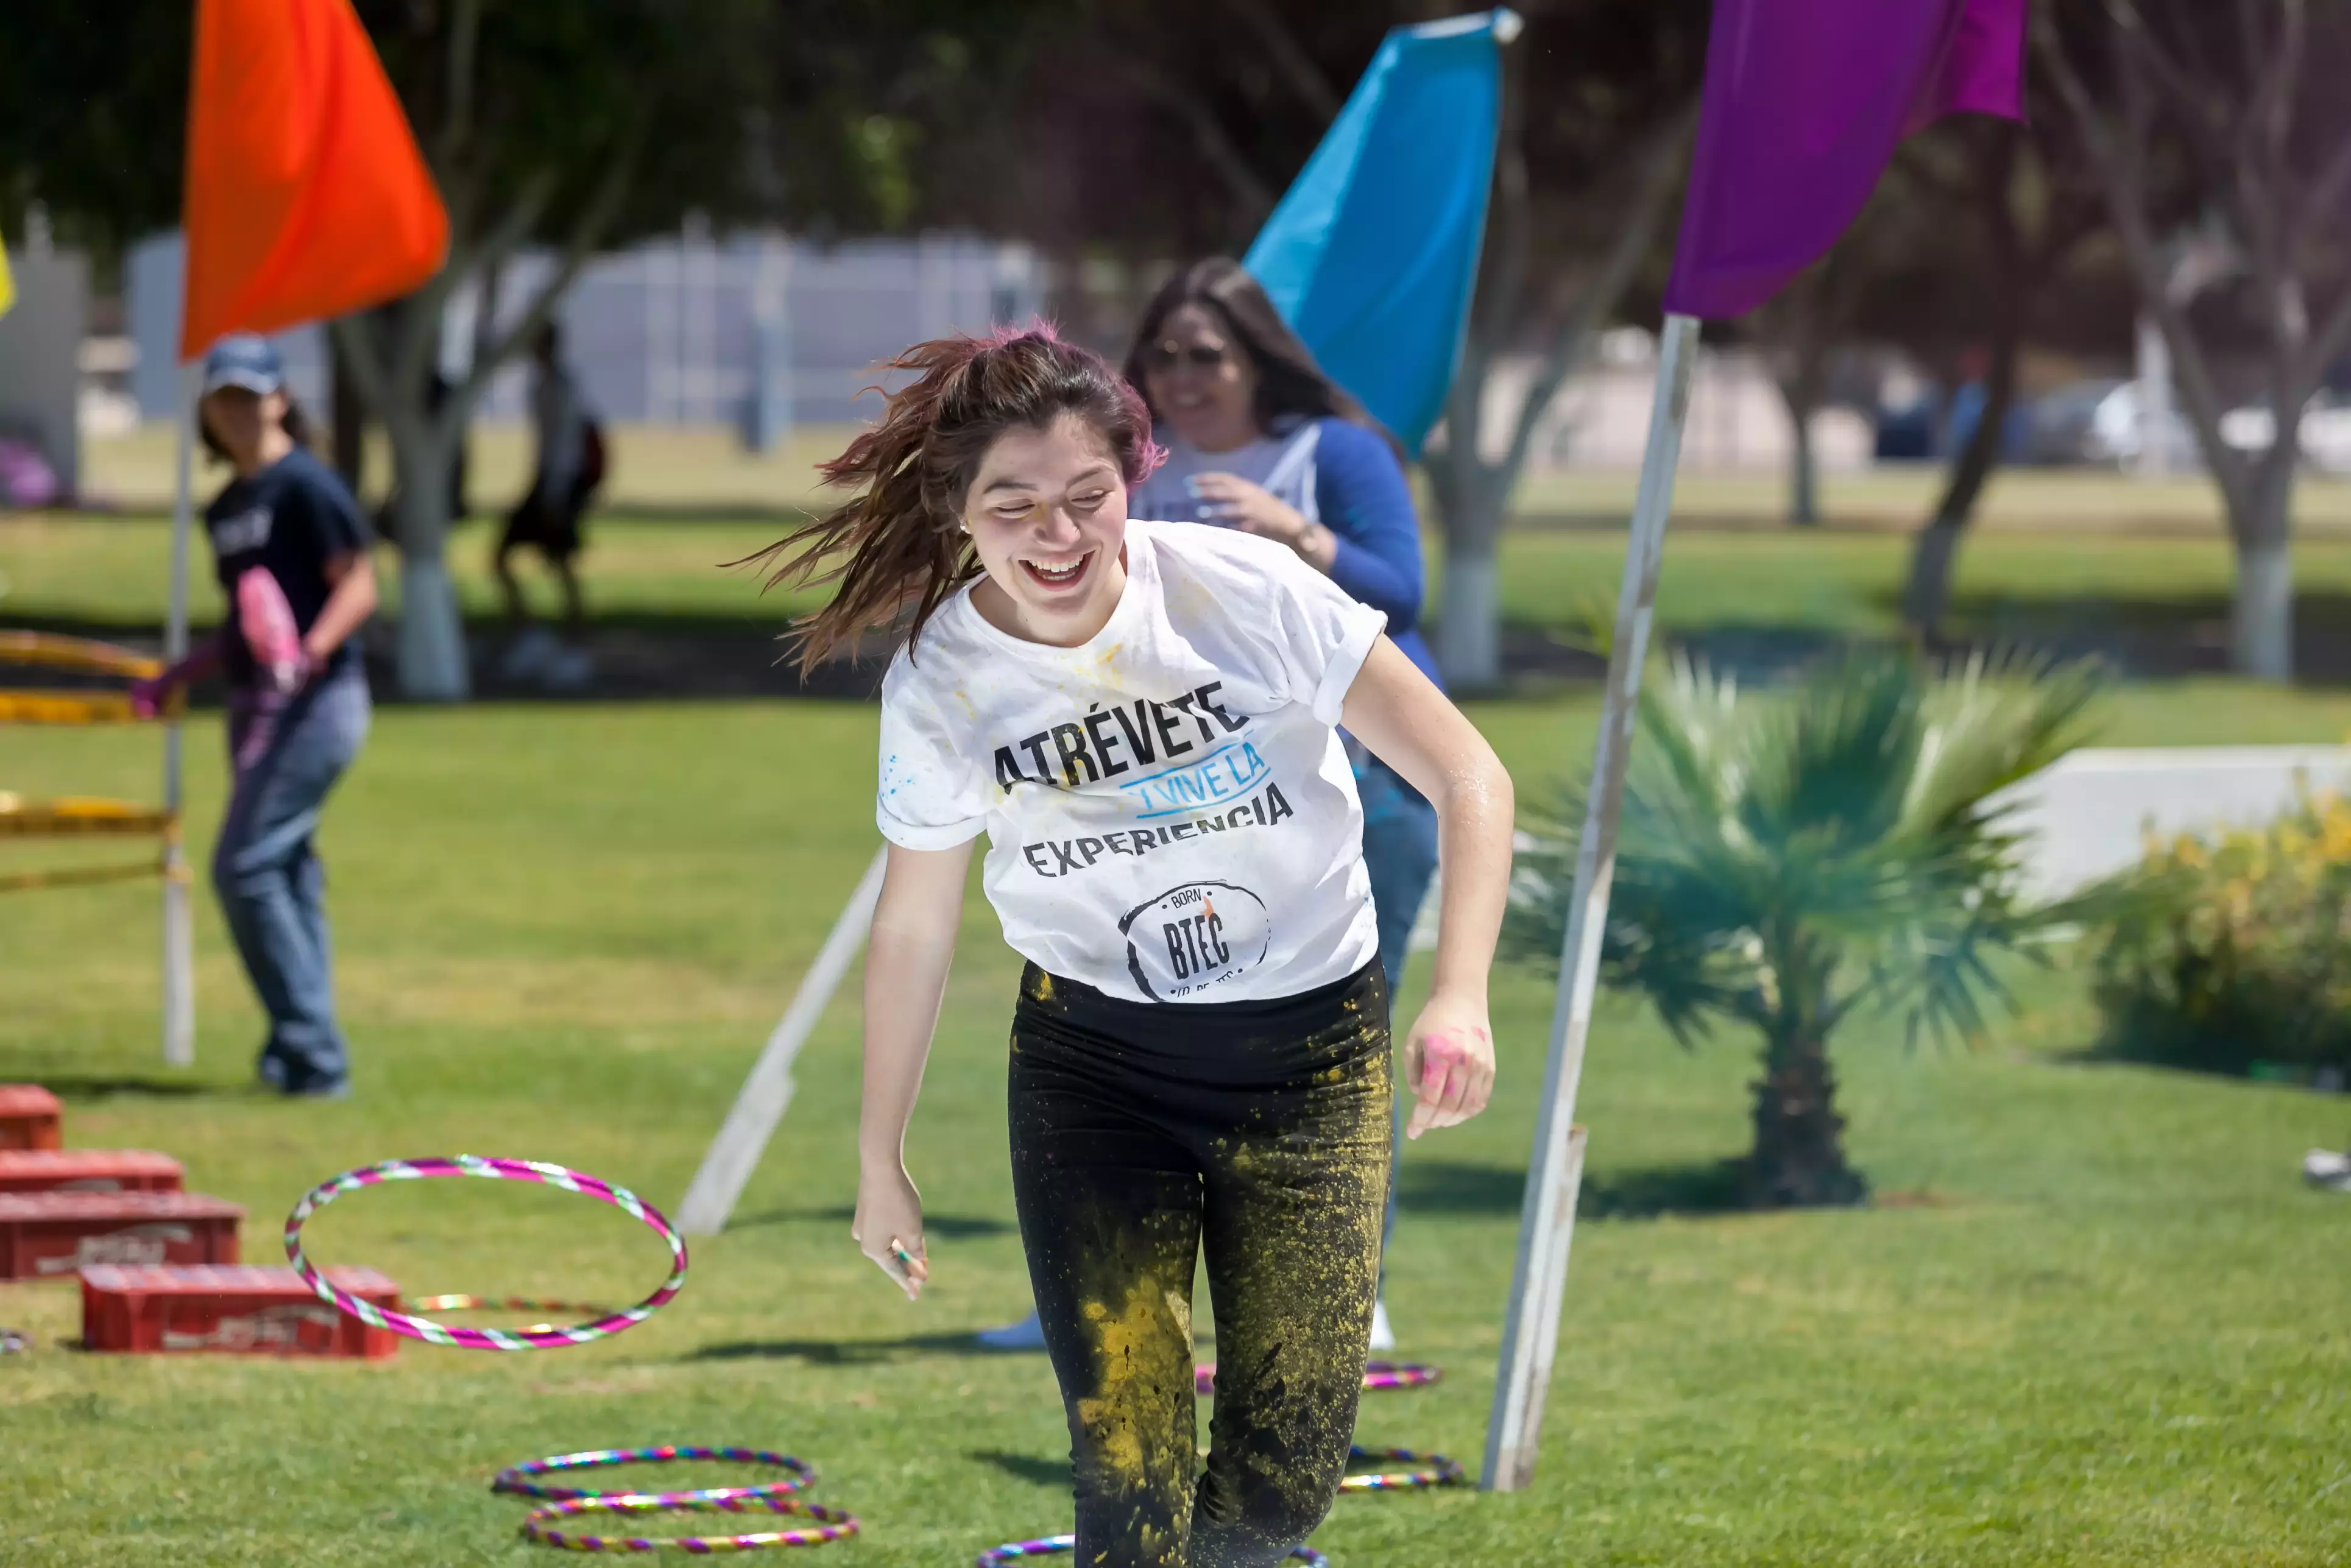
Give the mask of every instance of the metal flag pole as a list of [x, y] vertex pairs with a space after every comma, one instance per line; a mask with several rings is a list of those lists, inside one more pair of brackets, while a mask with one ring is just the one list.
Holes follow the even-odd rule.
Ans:
[[[180, 818], [183, 805], [182, 706], [175, 703], [164, 716], [163, 807], [172, 819], [163, 852], [162, 926], [162, 1050], [167, 1065], [192, 1066], [194, 1059], [194, 1001], [193, 967], [191, 877], [184, 852]], [[167, 667], [183, 658], [188, 650], [188, 586], [195, 410], [201, 371], [193, 361], [180, 368], [177, 420], [176, 490], [172, 535], [170, 598], [163, 655]]]
[[886, 845], [871, 862], [755, 1064], [678, 1209], [678, 1222], [684, 1234], [708, 1237], [721, 1232], [794, 1093], [791, 1071], [800, 1050], [866, 940], [887, 867]]
[[1542, 1103], [1523, 1204], [1519, 1247], [1480, 1483], [1482, 1490], [1516, 1491], [1531, 1483], [1554, 1355], [1583, 1156], [1584, 1131], [1573, 1119], [1595, 993], [1626, 768], [1699, 336], [1699, 321], [1691, 316], [1667, 315], [1664, 323], [1651, 426], [1634, 512], [1609, 660], [1604, 706], [1562, 950]]

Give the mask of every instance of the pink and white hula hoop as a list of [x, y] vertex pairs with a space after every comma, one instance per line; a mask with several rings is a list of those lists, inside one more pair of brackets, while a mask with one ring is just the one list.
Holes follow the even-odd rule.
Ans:
[[[689, 1261], [684, 1238], [660, 1211], [626, 1189], [556, 1164], [504, 1158], [460, 1155], [390, 1161], [337, 1175], [303, 1196], [288, 1217], [283, 1237], [289, 1262], [313, 1292], [338, 1310], [366, 1323], [430, 1343], [455, 1348], [510, 1351], [566, 1347], [607, 1337], [642, 1322], [680, 1292]], [[462, 1177], [543, 1183], [614, 1206], [653, 1230], [668, 1246], [674, 1264], [670, 1275], [654, 1292], [638, 1304], [577, 1325], [513, 1330], [446, 1325], [364, 1301], [329, 1283], [303, 1254], [300, 1228], [316, 1211], [344, 1194], [391, 1181]]]

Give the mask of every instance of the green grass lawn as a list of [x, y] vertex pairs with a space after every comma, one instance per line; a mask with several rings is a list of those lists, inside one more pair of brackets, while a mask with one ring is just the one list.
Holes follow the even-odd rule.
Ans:
[[[1604, 1006], [1585, 1083], [1593, 1159], [1538, 1486], [1511, 1498], [1466, 1492], [1343, 1499], [1317, 1542], [1347, 1564], [2313, 1564], [2351, 1559], [2351, 1269], [2345, 1201], [2300, 1187], [2299, 1154], [2346, 1137], [2345, 1103], [2283, 1089], [2070, 1062], [2090, 1025], [2075, 980], [2036, 979], [2026, 1012], [1983, 1051], [1907, 1053], [1884, 1024], [1855, 1025], [1840, 1056], [1855, 1155], [1889, 1201], [1868, 1212], [1725, 1216], [1697, 1203], [1743, 1142], [1749, 1053], [1736, 1040], [1685, 1055], [1642, 1013]], [[145, 885], [18, 895], [0, 904], [0, 1076], [60, 1086], [74, 1145], [160, 1146], [185, 1159], [193, 1185], [248, 1205], [246, 1256], [270, 1261], [284, 1210], [322, 1176], [385, 1156], [474, 1151], [571, 1162], [674, 1205], [758, 1046], [871, 851], [872, 709], [813, 703], [385, 710], [325, 830], [357, 1093], [345, 1104], [281, 1104], [245, 1084], [260, 1027], [207, 900], [200, 902], [200, 1066], [183, 1076], [155, 1065], [154, 893]], [[1042, 1360], [969, 1354], [956, 1338], [1026, 1305], [1003, 1145], [1002, 1061], [1015, 965], [975, 896], [913, 1150], [932, 1211], [935, 1287], [917, 1306], [900, 1300], [848, 1242], [857, 1067], [854, 1007], [833, 1008], [801, 1061], [799, 1099], [726, 1236], [700, 1246], [684, 1295], [645, 1327], [587, 1349], [502, 1357], [410, 1346], [384, 1365], [83, 1355], [69, 1285], [0, 1285], [0, 1322], [33, 1330], [37, 1348], [0, 1361], [0, 1561], [30, 1564], [524, 1564], [517, 1504], [486, 1491], [503, 1464], [562, 1450], [672, 1442], [781, 1447], [822, 1468], [817, 1498], [857, 1510], [868, 1531], [818, 1561], [949, 1568], [991, 1542], [1066, 1527], [1065, 1433]], [[1391, 1282], [1405, 1351], [1447, 1370], [1436, 1388], [1367, 1398], [1364, 1441], [1479, 1456], [1551, 998], [1546, 978], [1513, 972], [1494, 993], [1504, 1081], [1489, 1115], [1413, 1146]], [[411, 1289], [631, 1300], [660, 1278], [660, 1248], [611, 1211], [542, 1189], [441, 1182], [359, 1194], [314, 1222], [314, 1256], [379, 1266]], [[2110, 739], [2333, 740], [2351, 727], [2351, 698], [2198, 684], [2119, 693]], [[0, 730], [0, 788], [148, 793], [152, 733]], [[1582, 698], [1478, 708], [1529, 796], [1588, 754], [1593, 713]], [[194, 723], [192, 810], [202, 855], [222, 792], [216, 721]]]

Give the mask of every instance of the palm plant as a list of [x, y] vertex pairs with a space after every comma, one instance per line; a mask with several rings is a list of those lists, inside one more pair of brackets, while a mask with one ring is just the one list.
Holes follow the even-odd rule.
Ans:
[[[1762, 1058], [1742, 1192], [1753, 1207], [1861, 1203], [1868, 1188], [1845, 1158], [1828, 1047], [1836, 1030], [1865, 1004], [1905, 1016], [1911, 1035], [1980, 1037], [1987, 1002], [2010, 999], [1993, 961], [1999, 954], [2042, 956], [2049, 938], [2085, 916], [2084, 899], [2036, 904], [2022, 886], [2023, 843], [2001, 793], [2077, 745], [2099, 681], [2089, 667], [1992, 655], [1938, 670], [1913, 654], [1880, 654], [1824, 664], [1791, 690], [1756, 695], [1696, 664], [1676, 662], [1665, 680], [1646, 683], [1623, 810], [1603, 962], [1604, 982], [1645, 996], [1685, 1047], [1728, 1019], [1760, 1034]], [[1558, 964], [1584, 799], [1571, 789], [1531, 856], [1505, 932], [1508, 952]]]

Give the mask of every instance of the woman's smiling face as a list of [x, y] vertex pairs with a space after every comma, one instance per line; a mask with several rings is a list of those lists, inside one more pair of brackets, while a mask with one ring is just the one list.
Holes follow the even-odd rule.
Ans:
[[1123, 591], [1125, 576], [1122, 556], [1126, 519], [1126, 489], [1116, 455], [1102, 434], [1079, 414], [1064, 413], [1044, 428], [1014, 428], [1000, 435], [986, 452], [967, 492], [963, 517], [987, 579], [975, 590], [975, 604], [999, 629], [1027, 641], [1075, 647], [1092, 638], [1109, 619]]
[[1205, 452], [1228, 451], [1261, 436], [1254, 406], [1259, 377], [1246, 348], [1235, 340], [1214, 312], [1197, 302], [1187, 302], [1170, 311], [1143, 354], [1145, 385], [1151, 404], [1179, 439]]

